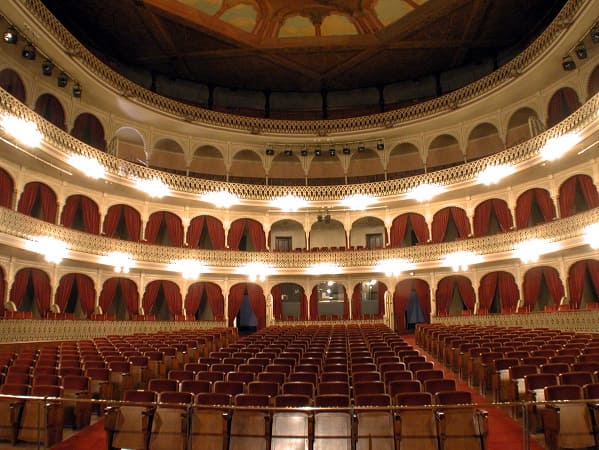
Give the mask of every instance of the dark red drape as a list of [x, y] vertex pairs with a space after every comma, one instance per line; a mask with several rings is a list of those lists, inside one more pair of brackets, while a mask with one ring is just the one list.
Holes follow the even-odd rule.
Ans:
[[523, 228], [527, 227], [530, 219], [533, 201], [536, 201], [545, 223], [553, 220], [556, 216], [555, 206], [549, 194], [549, 192], [544, 189], [538, 188], [533, 188], [520, 195], [516, 204], [516, 224], [518, 228]]
[[307, 296], [302, 286], [301, 291], [301, 298], [300, 311], [300, 315], [299, 319], [302, 320], [308, 320], [308, 307]]
[[35, 203], [39, 195], [39, 199], [41, 206], [41, 215], [40, 219], [55, 224], [57, 208], [56, 195], [50, 188], [42, 183], [36, 182], [30, 182], [25, 187], [21, 195], [18, 205], [17, 210], [24, 214], [31, 215]]
[[201, 304], [202, 296], [204, 292], [204, 282], [197, 282], [189, 286], [185, 299], [185, 306], [186, 314], [190, 316], [195, 316]]
[[206, 226], [210, 240], [214, 249], [225, 249], [225, 240], [224, 229], [221, 221], [214, 217], [210, 216], [206, 216]]
[[577, 174], [579, 175], [572, 176], [561, 185], [559, 191], [559, 199], [560, 217], [568, 217], [578, 212], [575, 201], [578, 188], [586, 203], [586, 209], [591, 209], [599, 206], [599, 195], [591, 177], [587, 175]]
[[120, 278], [110, 278], [104, 282], [99, 298], [99, 305], [102, 310], [105, 314], [107, 313], [114, 300], [116, 293], [117, 288], [119, 284]]
[[499, 296], [501, 303], [501, 309], [502, 313], [509, 313], [516, 312], [520, 294], [515, 280], [512, 274], [502, 271], [498, 272], [498, 280]]
[[456, 281], [460, 295], [464, 304], [468, 310], [472, 311], [474, 307], [476, 299], [475, 293], [470, 279], [464, 276], [455, 276]]
[[31, 269], [20, 269], [17, 273], [12, 284], [9, 297], [12, 302], [16, 305], [18, 309], [26, 293], [27, 287], [30, 279], [31, 273]]
[[247, 226], [248, 234], [253, 243], [255, 251], [266, 251], [266, 240], [264, 231], [262, 225], [258, 222], [247, 218]]
[[559, 305], [561, 299], [564, 295], [564, 288], [558, 274], [557, 270], [552, 267], [545, 266], [541, 266], [530, 269], [526, 272], [524, 277], [523, 288], [524, 302], [525, 306], [532, 310], [537, 301], [540, 292], [542, 280], [544, 279], [548, 290], [553, 300], [555, 305]]
[[568, 285], [570, 300], [570, 305], [572, 309], [576, 309], [580, 308], [586, 275], [588, 273], [591, 282], [596, 293], [599, 293], [599, 261], [595, 260], [583, 260], [577, 262], [570, 267], [568, 279], [567, 281]]
[[136, 210], [129, 206], [123, 204], [123, 216], [124, 214], [126, 228], [129, 235], [129, 239], [134, 242], [140, 242], [141, 221], [140, 214]]
[[212, 310], [213, 314], [215, 320], [220, 321], [224, 320], [224, 298], [221, 289], [218, 285], [214, 283], [206, 282], [205, 287], [208, 302]]
[[74, 126], [71, 135], [91, 146], [103, 151], [106, 149], [106, 144], [104, 136], [104, 130], [100, 121], [94, 116], [88, 113], [81, 113], [75, 120]]
[[12, 201], [14, 190], [14, 182], [11, 176], [7, 172], [0, 168], [0, 206], [8, 208], [12, 208]]
[[271, 294], [273, 299], [273, 316], [275, 320], [282, 320], [282, 289], [280, 284], [276, 284], [271, 290]]
[[344, 298], [343, 311], [343, 319], [345, 320], [349, 320], [349, 301], [347, 292], [344, 286], [343, 287]]
[[362, 296], [362, 284], [358, 282], [354, 287], [352, 294], [351, 301], [352, 315], [352, 319], [362, 319], [362, 310], [361, 306]]
[[59, 307], [61, 312], [65, 312], [68, 302], [69, 298], [71, 295], [73, 287], [75, 284], [75, 278], [76, 274], [67, 274], [61, 278], [60, 282], [55, 294], [55, 304]]
[[572, 88], [566, 87], [560, 89], [551, 97], [548, 108], [547, 128], [552, 127], [566, 118], [580, 107], [580, 102], [576, 93]]
[[0, 73], [0, 87], [1, 87], [14, 97], [23, 103], [26, 103], [26, 96], [25, 87], [18, 73], [11, 69], [3, 69]]
[[139, 295], [136, 284], [131, 280], [124, 278], [120, 279], [120, 285], [123, 299], [128, 311], [130, 315], [134, 315], [138, 313], [139, 303]]
[[181, 247], [183, 246], [183, 226], [180, 218], [174, 214], [169, 212], [165, 212], [164, 219], [166, 224], [167, 230], [170, 236], [172, 246]]
[[310, 320], [319, 320], [318, 309], [318, 286], [314, 286], [311, 293], [310, 298], [310, 303], [309, 307], [310, 315]]
[[205, 222], [205, 216], [199, 216], [193, 218], [188, 226], [186, 240], [188, 247], [193, 248], [199, 248], [199, 243], [204, 226]]
[[162, 211], [151, 214], [147, 222], [145, 231], [144, 236], [145, 240], [150, 243], [155, 244], [158, 236], [159, 231], [163, 221], [164, 216], [164, 212]]
[[[157, 298], [159, 290], [163, 286], [163, 282], [159, 279], [148, 284], [145, 289], [142, 299], [142, 306], [145, 314], [150, 314], [151, 309]], [[137, 307], [135, 311], [136, 313]]]
[[245, 291], [246, 283], [243, 283], [232, 286], [229, 292], [228, 299], [228, 316], [229, 326], [233, 326], [233, 324], [238, 313], [239, 312]]
[[432, 241], [436, 243], [444, 242], [443, 241], [449, 221], [450, 213], [451, 215], [450, 207], [442, 209], [434, 214], [432, 223], [431, 227]]
[[64, 131], [66, 131], [65, 122], [65, 115], [63, 107], [55, 96], [48, 94], [43, 94], [36, 100], [35, 111], [47, 120]]
[[482, 236], [487, 235], [491, 217], [491, 213], [494, 212], [501, 231], [505, 232], [509, 230], [513, 227], [513, 220], [511, 212], [507, 204], [504, 200], [494, 198], [481, 202], [475, 209], [473, 221], [474, 227], [474, 236]]
[[419, 243], [426, 243], [429, 239], [429, 230], [425, 219], [422, 215], [414, 213], [406, 213], [399, 216], [394, 219], [391, 228], [390, 237], [391, 247], [400, 247], [403, 241], [407, 228], [408, 224], [410, 224]]
[[96, 294], [94, 286], [92, 279], [85, 275], [79, 274], [75, 274], [75, 278], [77, 285], [77, 287], [80, 303], [83, 313], [87, 316], [93, 312], [95, 304], [95, 298]]
[[385, 294], [387, 290], [387, 286], [384, 283], [378, 282], [378, 317], [383, 317], [385, 314]]
[[99, 234], [99, 214], [97, 204], [92, 200], [82, 195], [74, 195], [69, 197], [68, 197], [62, 210], [60, 222], [63, 226], [71, 228], [73, 224], [76, 213], [80, 208], [84, 226], [86, 232], [95, 234]]
[[247, 219], [240, 219], [233, 222], [230, 227], [228, 234], [228, 238], [227, 240], [229, 249], [238, 250], [241, 239], [246, 228]]
[[409, 300], [410, 293], [411, 293], [414, 280], [407, 279], [401, 281], [396, 285], [393, 297], [393, 303], [396, 327], [398, 332], [406, 329], [405, 317], [405, 313]]
[[121, 215], [122, 215], [123, 205], [112, 205], [108, 210], [105, 216], [103, 223], [103, 232], [106, 236], [110, 237], [114, 237]]
[[443, 242], [445, 238], [450, 215], [454, 222], [460, 238], [465, 238], [469, 236], [471, 232], [471, 228], [469, 220], [466, 213], [463, 209], [456, 207], [446, 207], [439, 211], [433, 216], [432, 229], [432, 238], [433, 242]]
[[44, 272], [38, 269], [31, 269], [31, 278], [37, 307], [40, 313], [41, 317], [45, 317], [50, 307], [51, 295], [51, 289], [48, 275]]
[[171, 281], [162, 281], [162, 285], [164, 294], [170, 310], [173, 315], [178, 315], [182, 314], [182, 298], [178, 285]]
[[247, 283], [247, 288], [249, 300], [255, 315], [258, 323], [257, 328], [260, 329], [265, 328], [266, 324], [266, 304], [264, 295], [261, 287], [258, 285], [250, 283]]

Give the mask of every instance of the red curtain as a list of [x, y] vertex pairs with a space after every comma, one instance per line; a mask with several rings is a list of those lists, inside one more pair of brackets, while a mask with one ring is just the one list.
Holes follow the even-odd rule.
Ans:
[[448, 315], [448, 308], [454, 291], [455, 281], [456, 283], [454, 276], [449, 276], [440, 280], [437, 287], [436, 293], [436, 297], [437, 315]]
[[247, 283], [247, 288], [249, 300], [258, 322], [257, 328], [260, 329], [265, 328], [266, 324], [266, 304], [264, 295], [261, 287], [258, 285], [250, 283]]
[[350, 319], [349, 318], [349, 304], [348, 295], [346, 290], [345, 287], [343, 287], [344, 297], [343, 319], [346, 320]]
[[591, 209], [599, 206], [599, 195], [591, 177], [580, 174], [571, 177], [560, 186], [559, 193], [559, 199], [560, 217], [568, 217], [578, 212], [575, 201], [577, 190], [579, 189], [586, 203], [586, 209]]
[[206, 216], [206, 227], [214, 250], [215, 249], [225, 249], [225, 240], [224, 229], [221, 221], [214, 217], [210, 216]]
[[204, 282], [197, 282], [188, 287], [188, 291], [185, 298], [185, 308], [187, 315], [194, 316], [197, 312], [201, 304], [202, 296], [204, 292]]
[[456, 226], [460, 238], [464, 238], [468, 237], [471, 233], [471, 227], [470, 222], [466, 213], [463, 209], [456, 207], [451, 207], [451, 211], [452, 217]]
[[167, 230], [170, 236], [172, 246], [181, 247], [183, 246], [183, 226], [180, 218], [174, 214], [169, 212], [164, 212], [164, 219], [166, 223]]
[[464, 276], [457, 275], [455, 278], [458, 288], [461, 297], [464, 304], [468, 310], [472, 311], [476, 300], [475, 293], [471, 283], [470, 279]]
[[131, 280], [124, 278], [120, 279], [120, 285], [123, 298], [125, 304], [130, 315], [134, 315], [137, 314], [139, 306], [139, 295], [136, 284]]
[[423, 280], [419, 279], [414, 279], [412, 285], [414, 288], [422, 310], [425, 317], [427, 323], [430, 322], [431, 306], [431, 295], [430, 288], [427, 282]]
[[308, 306], [307, 297], [303, 287], [300, 287], [301, 291], [300, 315], [299, 320], [304, 320], [302, 321], [308, 320]]
[[314, 286], [311, 293], [310, 298], [310, 303], [309, 307], [310, 315], [310, 320], [319, 320], [318, 309], [318, 286]]
[[483, 202], [476, 206], [473, 219], [474, 231], [474, 236], [485, 236], [488, 230], [490, 221], [492, 206], [492, 198]]
[[443, 242], [448, 224], [451, 212], [450, 207], [442, 209], [434, 214], [432, 223], [431, 227], [432, 233], [432, 241], [436, 243]]
[[230, 249], [237, 250], [239, 249], [239, 245], [247, 224], [247, 219], [240, 219], [233, 222], [230, 227], [228, 235], [228, 245]]
[[73, 129], [71, 133], [73, 136], [87, 144], [100, 150], [105, 151], [106, 147], [106, 143], [104, 137], [104, 130], [99, 120], [91, 114], [87, 113], [82, 113], [76, 118]]
[[162, 286], [164, 294], [170, 310], [173, 315], [178, 315], [182, 314], [182, 297], [178, 285], [171, 281], [162, 281]]
[[16, 305], [18, 309], [25, 295], [27, 287], [29, 282], [30, 274], [30, 269], [20, 269], [16, 274], [13, 282], [11, 287], [9, 299]]
[[[5, 278], [4, 272], [0, 266], [0, 298], [3, 299], [5, 298], [6, 287], [7, 285]], [[4, 300], [3, 300], [1, 301], [0, 302], [0, 315], [1, 317], [4, 313]]]
[[205, 287], [208, 302], [212, 310], [215, 320], [220, 321], [224, 320], [224, 298], [221, 289], [218, 285], [214, 283], [206, 282]]
[[114, 300], [116, 293], [116, 291], [120, 281], [120, 278], [110, 278], [104, 282], [99, 298], [99, 305], [102, 310], [105, 314], [107, 313]]
[[123, 205], [112, 205], [108, 210], [104, 219], [103, 226], [103, 234], [109, 237], [114, 237], [121, 215], [122, 215]]
[[50, 282], [47, 274], [39, 269], [31, 269], [31, 278], [37, 307], [40, 313], [41, 317], [45, 317], [50, 307], [51, 295]]
[[568, 279], [568, 286], [570, 298], [570, 304], [572, 308], [576, 309], [580, 308], [583, 292], [585, 280], [587, 272], [596, 293], [599, 293], [599, 261], [595, 260], [582, 260], [574, 264], [570, 267]]
[[142, 299], [142, 306], [145, 314], [150, 314], [151, 309], [157, 298], [159, 290], [163, 285], [163, 283], [160, 279], [155, 281], [151, 282], [146, 286]]
[[205, 222], [205, 216], [199, 216], [193, 218], [188, 226], [186, 240], [188, 247], [193, 248], [199, 248], [199, 243], [204, 226]]
[[547, 128], [552, 127], [566, 118], [580, 107], [580, 102], [576, 93], [572, 88], [565, 87], [558, 90], [552, 97], [549, 104], [548, 111]]
[[75, 276], [80, 303], [83, 312], [87, 316], [93, 312], [95, 304], [95, 298], [96, 294], [94, 286], [92, 279], [85, 275], [79, 274], [75, 274]]
[[76, 274], [67, 274], [61, 278], [60, 282], [55, 294], [55, 302], [59, 307], [61, 312], [65, 312], [66, 306], [67, 308], [69, 298], [71, 295], [73, 287], [75, 284], [75, 278]]
[[560, 300], [564, 295], [564, 288], [556, 269], [546, 266], [542, 266], [533, 268], [526, 272], [523, 284], [524, 304], [532, 310], [537, 301], [540, 292], [542, 280], [544, 279], [548, 290], [553, 300], [555, 305], [559, 305]]
[[524, 228], [528, 226], [529, 221], [534, 200], [537, 204], [545, 222], [553, 220], [556, 216], [555, 206], [547, 190], [539, 188], [533, 188], [520, 195], [517, 201], [516, 208], [516, 224], [518, 228]]
[[0, 168], [0, 206], [8, 208], [12, 208], [12, 201], [14, 189], [14, 183], [12, 178], [7, 172]]
[[94, 201], [82, 195], [73, 195], [68, 197], [62, 210], [61, 219], [61, 225], [71, 228], [73, 224], [76, 213], [80, 208], [82, 216], [85, 231], [89, 233], [98, 234], [99, 232], [99, 214], [97, 205]]
[[391, 247], [401, 247], [402, 243], [404, 239], [408, 224], [410, 224], [419, 243], [426, 243], [429, 239], [429, 230], [424, 216], [414, 213], [406, 213], [399, 216], [394, 219], [391, 227], [390, 236]]
[[513, 275], [507, 272], [501, 271], [498, 274], [498, 280], [499, 296], [501, 304], [501, 309], [502, 313], [507, 313], [516, 312], [518, 300], [519, 300], [519, 290]]
[[492, 206], [499, 225], [502, 231], [506, 232], [513, 228], [513, 219], [512, 214], [507, 204], [504, 200], [498, 199], [492, 199]]
[[21, 102], [26, 104], [26, 97], [25, 88], [23, 83], [18, 73], [10, 69], [5, 69], [0, 72], [0, 86], [10, 94]]
[[234, 321], [240, 309], [243, 298], [245, 291], [246, 286], [245, 282], [240, 284], [237, 284], [231, 287], [228, 297], [228, 316], [229, 326], [233, 326]]
[[248, 234], [252, 241], [254, 246], [255, 251], [266, 251], [266, 245], [265, 234], [262, 225], [258, 222], [247, 218], [247, 224]]
[[351, 300], [352, 314], [352, 319], [362, 319], [362, 307], [361, 309], [362, 294], [361, 290], [362, 284], [358, 282], [354, 287]]
[[149, 243], [155, 244], [158, 236], [158, 234], [164, 218], [164, 212], [161, 211], [151, 214], [147, 222], [145, 231], [144, 236], [146, 241]]
[[31, 215], [32, 209], [39, 195], [41, 205], [41, 215], [40, 219], [51, 223], [55, 223], [57, 210], [56, 195], [48, 186], [38, 182], [30, 182], [25, 187], [21, 195], [18, 205], [17, 210], [24, 214]]
[[535, 188], [535, 198], [542, 214], [545, 222], [548, 222], [556, 218], [556, 211], [555, 206], [552, 200], [548, 191], [544, 189]]
[[63, 207], [60, 220], [60, 224], [68, 228], [72, 227], [76, 213], [79, 208], [80, 204], [80, 195], [74, 195], [67, 198]]
[[273, 315], [276, 320], [282, 320], [282, 289], [280, 284], [276, 284], [271, 290], [271, 294], [273, 299]]
[[53, 95], [47, 94], [43, 94], [36, 100], [35, 111], [47, 120], [64, 131], [66, 131], [65, 122], [65, 115], [64, 110], [60, 102]]
[[393, 303], [396, 327], [398, 332], [406, 329], [405, 318], [405, 311], [409, 301], [409, 297], [415, 280], [407, 279], [401, 281], [396, 285], [393, 297]]
[[127, 205], [123, 205], [123, 212], [125, 220], [125, 224], [129, 235], [129, 240], [136, 242], [140, 242], [141, 221], [140, 214], [136, 210], [131, 207]]

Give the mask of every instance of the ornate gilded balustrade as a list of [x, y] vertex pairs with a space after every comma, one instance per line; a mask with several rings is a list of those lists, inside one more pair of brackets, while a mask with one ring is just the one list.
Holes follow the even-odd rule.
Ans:
[[60, 44], [66, 53], [78, 59], [84, 67], [114, 89], [118, 93], [134, 101], [183, 120], [232, 129], [246, 130], [255, 133], [307, 134], [324, 135], [337, 132], [343, 132], [392, 127], [402, 123], [433, 116], [452, 110], [479, 97], [499, 88], [530, 68], [552, 45], [581, 12], [588, 0], [570, 0], [546, 29], [528, 48], [502, 67], [478, 81], [443, 96], [411, 106], [383, 113], [347, 119], [306, 121], [290, 120], [279, 120], [245, 117], [237, 115], [220, 113], [184, 104], [156, 94], [128, 80], [104, 64], [82, 45], [47, 9], [40, 0], [27, 0], [20, 2], [12, 0], [18, 8], [26, 10], [28, 15], [38, 22], [38, 26], [51, 34], [54, 40]]
[[599, 310], [574, 310], [570, 311], [548, 312], [536, 312], [517, 314], [497, 314], [466, 316], [438, 317], [431, 317], [431, 322], [436, 323], [442, 323], [446, 325], [460, 325], [475, 324], [481, 326], [517, 327], [530, 328], [544, 328], [557, 329], [563, 331], [588, 332], [596, 333], [599, 328]]
[[343, 267], [345, 272], [354, 272], [372, 271], [379, 260], [391, 258], [406, 258], [423, 268], [439, 266], [444, 255], [461, 250], [474, 252], [485, 257], [486, 261], [509, 259], [516, 243], [531, 239], [547, 239], [562, 243], [564, 247], [582, 245], [581, 237], [586, 226], [599, 222], [599, 208], [548, 223], [506, 233], [445, 243], [420, 245], [411, 247], [370, 250], [315, 252], [257, 252], [226, 250], [202, 250], [154, 245], [125, 241], [77, 231], [38, 220], [6, 208], [0, 208], [0, 242], [15, 246], [15, 238], [28, 239], [34, 236], [50, 236], [68, 243], [73, 259], [97, 262], [100, 257], [110, 252], [117, 251], [130, 253], [140, 268], [159, 268], [156, 264], [167, 264], [176, 259], [190, 258], [203, 261], [212, 270], [221, 273], [233, 273], [241, 265], [253, 262], [260, 262], [272, 265], [280, 273], [291, 274], [303, 272], [310, 266], [320, 263], [335, 263]]
[[595, 95], [574, 113], [554, 127], [525, 142], [493, 155], [453, 167], [421, 175], [372, 183], [345, 185], [317, 186], [272, 186], [231, 183], [200, 179], [173, 174], [149, 168], [120, 159], [87, 145], [45, 120], [5, 91], [0, 88], [0, 112], [8, 113], [36, 123], [39, 129], [44, 135], [45, 143], [40, 150], [52, 157], [65, 161], [69, 155], [76, 154], [97, 159], [105, 168], [112, 181], [133, 185], [134, 180], [158, 178], [170, 187], [172, 195], [196, 199], [200, 193], [227, 190], [245, 200], [266, 201], [292, 193], [311, 201], [328, 201], [339, 200], [354, 194], [366, 194], [382, 199], [395, 197], [406, 193], [412, 188], [422, 183], [434, 183], [448, 186], [475, 181], [478, 173], [489, 165], [534, 163], [538, 158], [540, 148], [551, 138], [575, 131], [581, 131], [597, 122], [599, 107], [599, 94]]
[[89, 339], [101, 336], [118, 335], [126, 335], [140, 333], [157, 333], [162, 331], [185, 330], [199, 330], [217, 327], [226, 327], [226, 322], [217, 321], [108, 321], [76, 320], [24, 319], [1, 319], [0, 324], [0, 342], [56, 341], [70, 340]]

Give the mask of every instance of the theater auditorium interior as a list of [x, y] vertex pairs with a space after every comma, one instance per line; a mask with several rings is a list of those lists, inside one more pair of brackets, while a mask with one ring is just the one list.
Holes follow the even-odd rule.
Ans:
[[599, 449], [599, 0], [104, 0], [3, 0], [0, 4], [0, 252], [0, 447], [25, 449], [336, 450], [538, 450]]

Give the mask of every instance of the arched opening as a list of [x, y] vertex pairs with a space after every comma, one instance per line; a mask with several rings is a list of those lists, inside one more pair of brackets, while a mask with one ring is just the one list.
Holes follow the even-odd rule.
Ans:
[[250, 150], [242, 150], [234, 155], [229, 172], [229, 176], [228, 181], [237, 183], [258, 184], [266, 184], [266, 174], [262, 160], [258, 154]]
[[87, 197], [82, 195], [73, 195], [68, 197], [62, 210], [60, 223], [64, 226], [73, 229], [94, 234], [99, 234], [99, 210], [97, 205], [94, 201]]
[[307, 307], [306, 296], [303, 287], [294, 283], [282, 283], [276, 285], [270, 290], [273, 297], [273, 313], [275, 320], [284, 320], [288, 321], [301, 320], [307, 320]]
[[487, 123], [483, 123], [476, 126], [470, 133], [466, 149], [466, 158], [469, 162], [504, 150], [504, 145], [500, 137], [497, 129], [494, 125]]
[[93, 147], [102, 151], [106, 151], [106, 145], [104, 129], [101, 123], [93, 114], [87, 113], [82, 113], [76, 118], [71, 134], [72, 136]]
[[266, 305], [264, 295], [261, 287], [252, 283], [240, 283], [231, 287], [228, 299], [229, 307], [228, 314], [229, 326], [236, 326], [241, 334], [249, 334], [256, 330], [266, 327]]
[[335, 250], [341, 248], [346, 248], [346, 235], [345, 230], [341, 222], [331, 218], [327, 215], [323, 215], [321, 221], [315, 222], [312, 226], [309, 236], [309, 244], [311, 250]]
[[224, 228], [220, 220], [214, 217], [206, 215], [194, 217], [188, 227], [186, 240], [188, 247], [192, 248], [207, 249], [225, 249], [225, 243]]
[[555, 206], [547, 190], [539, 188], [534, 188], [526, 191], [518, 197], [515, 210], [516, 218], [516, 225], [519, 229], [533, 226], [540, 223], [544, 223], [552, 221], [556, 216]]
[[355, 285], [352, 295], [352, 319], [364, 319], [381, 318], [385, 315], [384, 304], [384, 298], [387, 288], [385, 284], [375, 279], [361, 282]]
[[348, 183], [364, 183], [380, 181], [384, 180], [384, 169], [382, 161], [378, 151], [365, 146], [364, 151], [359, 152], [355, 150], [351, 157], [348, 169]]
[[390, 234], [390, 246], [395, 248], [400, 247], [407, 247], [427, 243], [430, 238], [429, 230], [424, 216], [416, 213], [405, 213], [393, 219]]
[[431, 226], [432, 241], [436, 243], [445, 242], [449, 242], [469, 237], [471, 233], [471, 226], [467, 214], [462, 208], [456, 207], [447, 207], [435, 212]]
[[128, 205], [118, 204], [110, 207], [107, 212], [103, 224], [103, 233], [108, 237], [116, 238], [136, 242], [140, 240], [141, 219], [140, 215], [135, 209]]
[[185, 310], [188, 317], [191, 316], [197, 320], [220, 321], [224, 321], [224, 298], [220, 287], [214, 283], [208, 282], [195, 282], [189, 288], [185, 300]]
[[564, 296], [564, 288], [558, 272], [553, 267], [545, 266], [540, 266], [529, 270], [524, 274], [523, 289], [524, 305], [527, 311], [551, 311], [556, 310]]
[[151, 152], [149, 160], [149, 166], [156, 169], [179, 174], [186, 175], [186, 169], [187, 163], [185, 159], [184, 151], [179, 143], [172, 139], [160, 139], [155, 145]]
[[349, 304], [345, 287], [341, 284], [331, 280], [314, 286], [310, 298], [310, 316], [311, 320], [337, 320], [341, 319], [345, 320], [349, 319]]
[[488, 314], [511, 313], [516, 312], [519, 296], [518, 288], [514, 278], [510, 273], [503, 271], [495, 271], [487, 274], [481, 278], [478, 294], [479, 302], [478, 314]]
[[474, 236], [487, 236], [496, 234], [502, 232], [507, 232], [513, 228], [513, 221], [512, 214], [507, 204], [504, 200], [493, 198], [484, 201], [477, 205], [474, 212], [473, 222]]
[[50, 94], [43, 94], [36, 100], [35, 111], [37, 113], [54, 125], [64, 131], [66, 131], [65, 114], [62, 105], [57, 98]]
[[283, 152], [280, 152], [273, 157], [268, 175], [269, 175], [269, 184], [274, 185], [305, 185], [305, 174], [299, 157], [295, 154], [287, 155]]
[[417, 323], [430, 323], [431, 302], [430, 301], [430, 288], [427, 282], [420, 279], [414, 278], [400, 281], [396, 286], [393, 298], [395, 325], [395, 332], [413, 331]]
[[570, 268], [568, 272], [568, 276], [569, 304], [571, 309], [599, 309], [599, 261], [591, 259], [575, 262]]
[[350, 246], [356, 248], [361, 247], [369, 249], [380, 249], [386, 247], [388, 241], [386, 228], [384, 222], [379, 218], [367, 216], [359, 219], [354, 222], [350, 231]]
[[0, 206], [12, 209], [14, 190], [14, 182], [12, 178], [9, 173], [4, 170], [5, 169], [0, 168]]
[[53, 190], [43, 183], [37, 182], [31, 182], [26, 184], [18, 203], [17, 210], [22, 213], [46, 222], [55, 223], [57, 211], [57, 202], [56, 195]]
[[296, 250], [300, 251], [306, 248], [306, 236], [302, 224], [294, 220], [288, 219], [283, 219], [272, 224], [269, 233], [269, 241], [271, 249], [277, 251], [289, 251]]
[[535, 111], [529, 108], [521, 108], [511, 115], [508, 124], [506, 138], [506, 147], [511, 147], [526, 141], [544, 130], [544, 126], [538, 117]]
[[95, 301], [95, 289], [93, 281], [90, 277], [77, 273], [72, 273], [64, 276], [61, 279], [55, 295], [55, 303], [59, 308], [61, 313], [71, 316], [76, 319], [86, 319], [94, 311]]
[[575, 112], [581, 105], [576, 92], [572, 88], [564, 87], [555, 92], [549, 101], [548, 110], [547, 127], [550, 128], [562, 121]]
[[429, 172], [443, 169], [461, 164], [463, 164], [465, 160], [465, 155], [463, 154], [455, 137], [445, 134], [434, 138], [429, 147], [426, 162], [426, 167]]
[[425, 172], [423, 160], [418, 149], [415, 145], [408, 143], [401, 143], [391, 150], [387, 167], [387, 179], [394, 179], [418, 175]]
[[49, 277], [45, 272], [39, 269], [31, 268], [25, 268], [20, 270], [16, 273], [14, 281], [12, 285], [9, 298], [17, 306], [17, 310], [28, 313], [30, 317], [37, 318], [44, 318], [48, 312], [50, 307], [50, 295], [51, 291]]
[[176, 215], [167, 211], [160, 211], [151, 214], [146, 225], [145, 236], [146, 241], [153, 244], [168, 246], [183, 247], [183, 227], [181, 219]]
[[332, 155], [329, 151], [329, 149], [321, 148], [314, 150], [315, 156], [311, 159], [307, 179], [309, 185], [324, 185], [345, 184], [345, 174], [341, 162], [336, 154]]
[[242, 251], [266, 251], [266, 240], [264, 231], [262, 225], [254, 219], [238, 219], [231, 224], [227, 239], [229, 248]]
[[118, 277], [108, 279], [104, 283], [99, 298], [99, 305], [102, 311], [110, 318], [121, 321], [130, 319], [137, 315], [139, 311], [139, 294], [136, 284], [130, 279]]
[[560, 218], [568, 217], [580, 212], [589, 210], [599, 206], [599, 195], [593, 180], [590, 176], [583, 174], [579, 174], [571, 177], [561, 184], [559, 191], [559, 198]]
[[453, 275], [441, 279], [438, 284], [436, 294], [437, 314], [440, 316], [455, 316], [471, 314], [474, 308], [475, 300], [475, 293], [470, 280], [466, 277], [461, 275]]
[[18, 73], [11, 69], [3, 69], [0, 73], [0, 87], [6, 91], [22, 103], [26, 103], [26, 96], [25, 87], [23, 83], [21, 78]]
[[109, 145], [109, 152], [120, 158], [137, 164], [148, 165], [148, 158], [143, 137], [139, 131], [130, 127], [122, 127], [116, 132]]
[[189, 176], [212, 180], [222, 181], [226, 181], [226, 168], [223, 156], [217, 148], [210, 146], [203, 146], [196, 149], [193, 154], [191, 162], [189, 166]]

